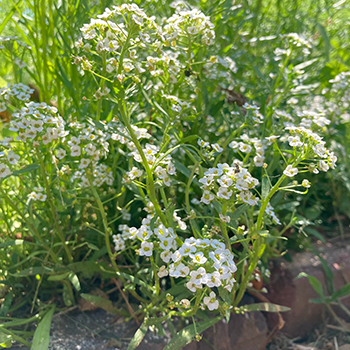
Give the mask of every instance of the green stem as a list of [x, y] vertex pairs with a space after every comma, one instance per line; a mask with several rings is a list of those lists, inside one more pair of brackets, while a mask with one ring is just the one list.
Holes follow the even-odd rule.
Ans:
[[[246, 125], [244, 122], [240, 127], [232, 132], [225, 142], [222, 148], [225, 150], [230, 142], [232, 141], [237, 134], [239, 134]], [[223, 153], [220, 153], [216, 158], [214, 165], [214, 167], [216, 167]]]
[[55, 263], [60, 263], [60, 261], [56, 255], [50, 248], [50, 247], [46, 245], [44, 241], [41, 237], [39, 233], [29, 220], [24, 216], [23, 211], [18, 208], [18, 207], [4, 191], [0, 186], [0, 192], [2, 196], [8, 204], [21, 218], [25, 223], [29, 229], [39, 241], [43, 247], [46, 251], [50, 251], [50, 254]]
[[[110, 259], [112, 265], [121, 281], [122, 281], [123, 285], [126, 286], [126, 282], [124, 278], [120, 273], [120, 271], [115, 261], [115, 259], [112, 250], [110, 240], [110, 235], [112, 231], [109, 227], [107, 218], [103, 205], [102, 201], [96, 189], [92, 183], [91, 178], [89, 178], [90, 186], [91, 190], [96, 201], [101, 215], [104, 229], [105, 241], [107, 252]], [[129, 291], [135, 298], [141, 302], [142, 302], [146, 303], [147, 301], [138, 295], [135, 291], [130, 289]]]
[[285, 175], [282, 175], [275, 185], [274, 185], [265, 199], [263, 201], [259, 213], [256, 226], [256, 231], [258, 236], [253, 244], [253, 248], [252, 250], [253, 254], [253, 258], [247, 271], [242, 280], [239, 291], [236, 298], [234, 302], [234, 306], [237, 306], [241, 300], [245, 292], [248, 283], [254, 271], [263, 252], [263, 245], [266, 239], [259, 235], [258, 231], [262, 229], [262, 222], [264, 213], [269, 202], [273, 195], [278, 191], [279, 187], [286, 177]]
[[129, 132], [130, 136], [136, 147], [142, 159], [142, 163], [146, 171], [147, 191], [150, 199], [153, 204], [156, 211], [163, 224], [167, 227], [169, 227], [166, 217], [162, 211], [158, 202], [156, 194], [154, 181], [152, 172], [147, 161], [146, 157], [140, 144], [137, 138], [126, 114], [124, 108], [124, 102], [119, 98], [119, 110], [121, 114], [124, 123]]
[[59, 218], [55, 205], [53, 201], [53, 197], [49, 183], [47, 177], [47, 175], [43, 159], [38, 149], [36, 149], [36, 151], [40, 166], [46, 192], [47, 196], [47, 200], [49, 204], [51, 212], [53, 216], [54, 225], [55, 225], [57, 233], [62, 243], [67, 256], [69, 262], [71, 263], [73, 262], [73, 258], [69, 249], [67, 245], [66, 246], [66, 241], [63, 232], [59, 223]]
[[[101, 97], [98, 101], [97, 108], [96, 120], [99, 121], [100, 119], [101, 114], [102, 104], [103, 99], [102, 96]], [[104, 52], [102, 56], [103, 63], [102, 76], [104, 76], [106, 72], [106, 55]], [[103, 87], [104, 89], [105, 79], [100, 79], [100, 84], [99, 88], [100, 88], [102, 94]]]

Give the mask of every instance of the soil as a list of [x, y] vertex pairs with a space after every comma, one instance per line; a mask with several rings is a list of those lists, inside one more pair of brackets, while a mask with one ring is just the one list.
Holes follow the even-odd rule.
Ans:
[[[137, 325], [132, 322], [125, 322], [123, 318], [114, 322], [114, 316], [101, 309], [92, 312], [87, 312], [75, 311], [68, 314], [64, 314], [54, 317], [52, 321], [51, 334], [51, 338], [49, 350], [126, 350], [129, 343], [134, 333], [137, 329]], [[138, 348], [140, 350], [150, 349], [151, 342], [153, 350], [162, 350], [168, 339], [157, 336], [149, 331], [144, 340]], [[17, 344], [10, 350], [30, 350]]]

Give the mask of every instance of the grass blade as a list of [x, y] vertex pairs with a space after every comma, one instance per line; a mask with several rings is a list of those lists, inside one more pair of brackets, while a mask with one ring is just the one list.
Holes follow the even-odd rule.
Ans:
[[51, 323], [52, 317], [54, 313], [55, 307], [52, 307], [45, 315], [40, 322], [34, 334], [31, 350], [47, 350], [49, 346], [50, 340], [50, 333]]
[[210, 327], [215, 324], [222, 319], [222, 316], [218, 316], [203, 322], [196, 323], [196, 327], [192, 324], [186, 327], [177, 333], [175, 337], [171, 339], [171, 340], [166, 346], [163, 350], [179, 350], [188, 344], [192, 342], [197, 333], [200, 334]]

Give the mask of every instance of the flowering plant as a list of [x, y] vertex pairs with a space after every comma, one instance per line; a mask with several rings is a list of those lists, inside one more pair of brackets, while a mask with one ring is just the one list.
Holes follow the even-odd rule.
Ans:
[[[18, 266], [24, 265], [32, 254], [39, 255], [37, 269], [17, 271], [14, 276], [42, 275], [63, 285], [63, 299], [67, 306], [74, 302], [73, 288], [81, 290], [80, 280], [91, 272], [117, 277], [123, 285], [122, 294], [128, 293], [142, 305], [136, 312], [130, 306], [129, 311], [136, 320], [143, 318], [146, 325], [158, 325], [174, 316], [194, 317], [200, 309], [219, 312], [220, 316], [229, 318], [230, 312], [236, 312], [246, 290], [254, 287], [253, 281], [262, 279], [257, 266], [267, 279], [270, 271], [260, 263], [264, 253], [281, 240], [283, 231], [269, 230], [281, 224], [272, 202], [276, 194], [285, 193], [307, 194], [312, 182], [303, 175], [324, 172], [335, 168], [337, 157], [327, 146], [322, 136], [323, 127], [331, 122], [321, 113], [300, 113], [297, 106], [288, 113], [280, 109], [284, 95], [277, 87], [293, 54], [308, 56], [312, 47], [307, 39], [294, 33], [281, 36], [283, 47], [275, 50], [274, 60], [281, 61], [273, 92], [263, 106], [242, 96], [239, 102], [232, 89], [237, 71], [236, 63], [230, 57], [217, 54], [215, 27], [208, 15], [181, 2], [175, 2], [173, 15], [159, 22], [156, 17], [150, 17], [135, 4], [125, 4], [109, 8], [81, 28], [82, 37], [75, 43], [78, 52], [71, 57], [82, 77], [89, 75], [94, 84], [94, 93], [82, 99], [89, 105], [90, 113], [80, 119], [47, 103], [29, 101], [34, 90], [20, 83], [6, 86], [0, 90], [0, 111], [12, 112], [11, 122], [4, 128], [0, 148], [1, 207], [7, 231], [21, 233], [22, 243], [18, 250]], [[298, 79], [298, 68], [288, 72], [288, 79]], [[36, 254], [37, 245], [43, 249]], [[29, 176], [32, 186], [27, 186]]]

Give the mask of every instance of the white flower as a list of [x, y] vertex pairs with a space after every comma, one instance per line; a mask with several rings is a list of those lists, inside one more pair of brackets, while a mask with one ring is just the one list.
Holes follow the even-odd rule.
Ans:
[[210, 204], [211, 201], [215, 198], [213, 194], [209, 191], [204, 191], [200, 201], [204, 203], [205, 204]]
[[191, 276], [191, 280], [190, 281], [194, 283], [196, 285], [206, 284], [208, 279], [207, 276], [207, 274], [205, 268], [201, 267], [199, 269], [195, 271], [191, 271], [190, 276]]
[[172, 257], [172, 253], [173, 254], [170, 250], [166, 251], [163, 251], [160, 255], [161, 259], [166, 263], [169, 263]]
[[173, 104], [175, 105], [172, 105], [171, 109], [176, 112], [179, 113], [181, 112], [182, 108], [181, 106], [177, 105]]
[[229, 147], [233, 149], [237, 149], [239, 147], [239, 143], [236, 141], [231, 141], [233, 142], [229, 143]]
[[224, 175], [218, 180], [217, 181], [220, 185], [222, 187], [229, 187], [233, 184], [233, 180], [229, 177], [226, 175]]
[[47, 195], [40, 193], [37, 194], [37, 199], [44, 202], [45, 200], [46, 202]]
[[250, 153], [252, 151], [252, 147], [250, 145], [246, 144], [245, 144], [242, 142], [240, 142], [239, 145], [239, 150], [242, 152], [246, 153]]
[[272, 135], [268, 137], [265, 137], [265, 139], [266, 139], [271, 143], [277, 140], [280, 136]]
[[122, 235], [118, 234], [119, 235], [113, 235], [113, 241], [115, 245], [115, 251], [121, 251], [121, 250], [125, 249], [125, 242], [123, 238], [122, 239]]
[[218, 145], [220, 144], [216, 143], [214, 144], [211, 145], [211, 146], [217, 153], [221, 153], [223, 150], [223, 148]]
[[171, 264], [169, 267], [169, 275], [172, 277], [178, 278], [181, 277], [187, 277], [190, 271], [189, 267], [184, 265], [183, 263], [179, 263], [178, 265], [174, 264]]
[[0, 164], [0, 178], [3, 178], [8, 176], [12, 174], [12, 172], [10, 170], [5, 164], [1, 163]]
[[320, 157], [323, 158], [327, 156], [326, 151], [326, 149], [322, 143], [320, 143], [313, 147], [313, 149], [314, 153]]
[[217, 196], [220, 198], [227, 199], [227, 200], [231, 198], [233, 192], [226, 187], [220, 187], [218, 191]]
[[318, 164], [319, 171], [320, 170], [326, 172], [329, 170], [329, 166], [325, 161], [321, 160], [320, 160]]
[[191, 304], [189, 300], [187, 299], [182, 299], [179, 304], [185, 308], [187, 309], [190, 308]]
[[204, 140], [200, 139], [199, 138], [197, 142], [200, 147], [205, 148], [203, 147], [207, 147], [209, 146], [209, 142], [205, 142]]
[[168, 272], [165, 265], [161, 266], [157, 274], [159, 278], [165, 277], [168, 276]]
[[252, 194], [250, 191], [243, 191], [239, 193], [239, 196], [243, 202], [248, 204], [252, 206], [256, 205], [258, 202], [258, 198], [253, 195]]
[[292, 165], [288, 165], [286, 169], [283, 172], [283, 174], [289, 177], [293, 177], [298, 174], [298, 170], [297, 168], [293, 168]]
[[299, 136], [290, 136], [289, 138], [288, 136], [288, 141], [290, 146], [293, 147], [301, 147], [303, 144], [300, 140]]
[[220, 274], [219, 272], [215, 271], [213, 273], [209, 274], [207, 274], [208, 279], [207, 283], [206, 283], [208, 287], [212, 288], [215, 287], [219, 287], [221, 285]]
[[310, 188], [311, 186], [311, 182], [310, 184], [309, 180], [305, 179], [302, 181], [302, 186], [306, 188]]
[[127, 172], [127, 176], [132, 180], [141, 176], [142, 176], [143, 173], [144, 172], [136, 167], [134, 167], [130, 170], [132, 171]]
[[153, 247], [153, 243], [151, 242], [143, 241], [141, 244], [141, 249], [139, 251], [139, 255], [142, 256], [151, 256], [152, 254]]
[[63, 159], [66, 155], [66, 151], [63, 149], [59, 149], [57, 152], [56, 157], [59, 159]]
[[186, 287], [192, 292], [196, 292], [197, 289], [202, 289], [202, 284], [196, 284], [192, 281], [190, 279], [190, 281], [186, 283]]
[[72, 157], [76, 157], [81, 155], [81, 147], [79, 145], [75, 145], [73, 146], [72, 146], [70, 150], [71, 154]]
[[254, 163], [256, 167], [262, 167], [264, 166], [264, 162], [265, 158], [264, 156], [260, 157], [261, 156], [255, 156], [254, 159]]
[[13, 165], [17, 163], [20, 158], [21, 157], [12, 151], [9, 151], [7, 155], [8, 162]]
[[82, 159], [81, 160], [79, 165], [79, 169], [85, 169], [90, 164], [91, 160], [89, 159], [84, 158]]
[[179, 252], [181, 255], [182, 256], [189, 256], [191, 254], [196, 252], [196, 248], [192, 245], [185, 241], [181, 247], [180, 246]]
[[200, 264], [204, 264], [207, 260], [207, 258], [205, 257], [203, 252], [198, 252], [195, 254], [190, 254], [190, 257], [194, 263]]
[[211, 311], [218, 309], [219, 305], [219, 303], [217, 299], [216, 298], [216, 294], [213, 292], [212, 291], [209, 295], [209, 297], [204, 297], [203, 301], [204, 303], [208, 308]]
[[172, 247], [174, 240], [174, 238], [172, 237], [166, 237], [162, 239], [161, 238], [160, 247], [164, 250], [170, 250]]

